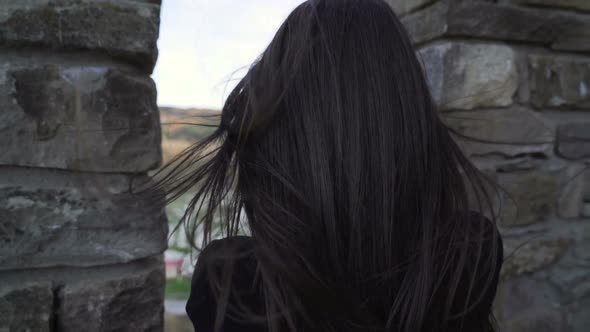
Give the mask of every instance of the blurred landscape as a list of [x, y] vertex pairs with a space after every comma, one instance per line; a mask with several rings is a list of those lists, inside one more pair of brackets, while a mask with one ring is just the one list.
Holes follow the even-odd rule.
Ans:
[[[164, 165], [169, 162], [177, 155], [187, 148], [203, 139], [214, 131], [216, 127], [208, 127], [218, 124], [220, 111], [210, 109], [188, 108], [159, 107], [162, 133], [162, 149]], [[169, 235], [168, 248], [165, 253], [167, 282], [166, 287], [167, 298], [172, 299], [186, 300], [190, 289], [190, 276], [195, 256], [191, 261], [189, 243], [183, 228], [179, 227], [177, 231]], [[182, 217], [191, 197], [188, 193], [166, 206], [166, 213], [171, 233]]]
[[214, 125], [218, 124], [220, 111], [211, 109], [189, 108], [159, 107], [160, 113], [160, 119], [162, 126], [162, 146], [164, 163], [168, 162], [176, 155], [191, 145], [202, 139], [214, 131], [215, 127], [207, 127], [207, 125]]

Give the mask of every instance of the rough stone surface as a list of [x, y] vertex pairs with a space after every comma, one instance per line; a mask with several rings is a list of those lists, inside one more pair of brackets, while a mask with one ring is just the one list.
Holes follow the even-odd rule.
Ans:
[[590, 326], [590, 299], [587, 299], [580, 302], [572, 304], [567, 312], [571, 313], [572, 326], [569, 331], [574, 332], [585, 332], [588, 330], [588, 326]]
[[0, 331], [17, 332], [27, 332], [31, 331], [40, 332], [51, 332], [50, 321], [52, 317], [53, 301], [53, 294], [52, 287], [50, 282], [40, 283], [22, 283], [10, 285], [0, 281]]
[[553, 302], [557, 302], [559, 292], [553, 286], [541, 281], [531, 279], [524, 276], [502, 282], [498, 287], [495, 304], [495, 312], [500, 318], [507, 319], [513, 318], [518, 313], [529, 308], [534, 309], [545, 306], [549, 303]]
[[423, 48], [419, 53], [423, 61], [433, 96], [441, 109], [471, 109], [479, 107], [499, 107], [511, 105], [518, 85], [518, 77], [515, 63], [516, 59], [515, 53], [509, 46], [455, 42], [446, 42]]
[[570, 252], [560, 260], [558, 264], [546, 273], [550, 283], [558, 287], [561, 295], [559, 301], [567, 305], [568, 320], [572, 328], [563, 331], [572, 331], [581, 332], [586, 330], [590, 321], [590, 306], [588, 306], [590, 297], [590, 273], [588, 273], [588, 267], [590, 263], [590, 224], [586, 223], [579, 223], [576, 227], [571, 229], [569, 236], [576, 243], [572, 243]]
[[94, 280], [90, 283], [83, 280], [77, 283], [69, 283], [63, 286], [59, 292], [59, 307], [56, 314], [58, 324], [61, 332], [76, 332], [80, 331], [93, 332], [136, 331], [161, 332], [163, 324], [163, 303], [164, 297], [165, 273], [161, 261], [146, 267], [143, 271], [102, 280]]
[[560, 56], [540, 55], [530, 55], [529, 60], [530, 83], [531, 95], [531, 103], [538, 108], [573, 108], [590, 109], [590, 58]]
[[500, 322], [501, 331], [516, 331], [528, 332], [541, 331], [545, 332], [562, 331], [566, 331], [564, 319], [563, 315], [558, 304], [559, 294], [557, 290], [549, 284], [545, 282], [522, 277], [512, 280], [503, 282], [499, 285], [493, 311]]
[[510, 5], [488, 1], [443, 0], [438, 3], [421, 11], [407, 15], [402, 21], [413, 39], [418, 43], [424, 43], [433, 39], [443, 37], [477, 37], [487, 39], [518, 41], [543, 45], [559, 50], [586, 52], [590, 51], [590, 15], [547, 10]]
[[505, 173], [516, 172], [520, 171], [533, 170], [538, 168], [542, 166], [543, 160], [537, 157], [540, 155], [530, 154], [524, 153], [526, 154], [520, 155], [515, 156], [517, 157], [502, 160], [497, 162], [493, 162], [492, 165], [496, 172]]
[[498, 180], [500, 187], [508, 191], [509, 197], [503, 196], [502, 203], [501, 223], [505, 226], [523, 226], [542, 221], [553, 211], [556, 203], [558, 192], [558, 175], [552, 171], [533, 170], [512, 173], [498, 174]]
[[557, 215], [563, 218], [570, 218], [572, 219], [580, 217], [583, 213], [584, 205], [584, 192], [585, 188], [584, 177], [584, 172], [589, 168], [582, 164], [572, 164], [565, 169], [560, 180], [560, 188], [557, 209]]
[[137, 64], [147, 72], [151, 72], [157, 57], [157, 41], [159, 30], [159, 5], [134, 1], [66, 0], [55, 1], [43, 0], [32, 1], [12, 0], [4, 0], [0, 9], [0, 45], [12, 47], [30, 46], [64, 50], [88, 50], [99, 52]]
[[2, 0], [0, 6], [0, 202], [0, 332], [125, 331], [163, 331], [164, 263], [161, 254], [167, 247], [167, 226], [162, 193], [147, 194], [134, 189], [133, 181], [147, 182], [147, 172], [158, 167], [161, 161], [160, 126], [155, 85], [149, 76], [156, 62], [159, 24], [160, 0]]
[[579, 267], [586, 267], [590, 265], [590, 223], [585, 222], [570, 236], [576, 240], [576, 246], [572, 248], [572, 256], [576, 261]]
[[66, 172], [40, 169], [0, 168], [0, 270], [66, 265], [67, 266], [84, 266], [124, 262], [159, 254], [166, 248], [167, 223], [162, 204], [156, 200], [147, 198], [144, 194], [131, 194], [129, 176], [111, 175], [71, 174]]
[[416, 44], [422, 44], [443, 36], [448, 32], [447, 19], [447, 15], [449, 11], [450, 4], [448, 0], [444, 0], [436, 3], [424, 10], [417, 11], [401, 18], [403, 24], [411, 38]]
[[544, 332], [567, 331], [571, 331], [566, 321], [564, 310], [555, 310], [549, 303], [543, 308], [535, 310], [530, 310], [526, 313], [519, 315], [513, 319], [505, 321], [502, 325], [503, 331], [532, 332]]
[[413, 11], [417, 9], [429, 5], [437, 0], [384, 0], [393, 8], [397, 15], [401, 16]]
[[58, 64], [52, 59], [19, 60], [11, 55], [0, 56], [0, 140], [3, 144], [3, 151], [0, 155], [0, 165], [11, 165], [41, 167], [100, 172], [143, 172], [159, 166], [161, 157], [159, 118], [156, 102], [156, 89], [151, 79], [137, 75], [122, 68], [113, 68], [103, 63], [89, 64], [74, 63]]
[[[52, 282], [54, 295], [58, 292], [61, 286], [68, 284], [77, 284], [82, 281], [91, 284], [96, 281], [112, 280], [122, 276], [141, 274], [147, 269], [151, 269], [156, 265], [163, 263], [161, 254], [159, 254], [148, 258], [144, 258], [121, 264], [114, 264], [94, 266], [55, 266], [43, 268], [8, 270], [0, 270], [0, 278], [3, 286], [10, 288], [25, 284], [34, 284]], [[54, 301], [54, 305], [56, 305], [58, 301]]]
[[511, 0], [513, 3], [518, 4], [530, 5], [546, 7], [557, 7], [569, 9], [574, 9], [590, 11], [590, 1], [584, 0]]
[[557, 135], [556, 150], [557, 154], [563, 158], [570, 160], [576, 160], [586, 158], [590, 158], [590, 122], [574, 122], [576, 123], [571, 123], [559, 125], [557, 131]]
[[572, 255], [566, 255], [555, 268], [550, 269], [547, 273], [552, 284], [559, 288], [559, 291], [563, 294], [564, 302], [570, 303], [582, 300], [590, 296], [590, 275], [585, 266], [586, 262], [582, 259], [578, 259]]
[[566, 253], [572, 242], [570, 239], [563, 238], [551, 239], [515, 239], [506, 238], [504, 242], [505, 259], [502, 267], [501, 276], [504, 280], [527, 273], [531, 273], [550, 266], [557, 261]]
[[[508, 109], [500, 109], [454, 112], [444, 113], [442, 117], [447, 125], [461, 134], [470, 138], [456, 138], [466, 154], [470, 156], [479, 156], [491, 154], [497, 154], [509, 157], [514, 157], [525, 154], [538, 154], [547, 155], [551, 153], [554, 134], [553, 127], [538, 114], [522, 108], [510, 108]], [[495, 143], [506, 143], [504, 144], [493, 144]]]

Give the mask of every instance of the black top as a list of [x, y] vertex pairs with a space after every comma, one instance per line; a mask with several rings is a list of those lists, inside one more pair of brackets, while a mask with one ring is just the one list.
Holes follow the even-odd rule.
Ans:
[[[241, 303], [258, 315], [263, 314], [264, 304], [256, 276], [256, 262], [253, 252], [253, 243], [250, 237], [241, 236], [212, 241], [200, 254], [193, 276], [190, 296], [186, 306], [186, 310], [197, 332], [213, 332], [216, 314], [216, 301], [210, 286], [209, 279], [212, 275], [210, 271], [215, 271], [215, 278], [221, 278], [222, 264], [223, 256], [228, 257], [237, 253], [239, 256], [233, 266], [234, 271], [231, 283], [232, 291], [238, 291]], [[493, 301], [495, 296], [503, 254], [502, 240], [496, 228], [492, 223], [480, 217], [475, 220], [485, 220], [490, 226], [485, 229], [489, 235], [495, 231], [498, 241], [498, 263], [495, 269], [486, 268], [484, 273], [494, 272], [492, 285], [482, 292], [487, 275], [480, 275], [478, 279], [482, 284], [478, 285], [477, 280], [471, 293], [484, 296], [471, 311], [463, 318], [462, 329], [456, 324], [451, 323], [444, 331], [469, 331], [478, 332], [484, 330], [489, 318]], [[258, 322], [246, 323], [241, 319], [234, 319], [230, 315], [226, 315], [223, 325], [222, 332], [260, 332], [267, 331], [266, 324]], [[466, 299], [468, 295], [463, 293], [467, 292], [467, 287], [459, 287], [457, 290], [456, 299]], [[487, 242], [483, 249], [483, 258], [490, 254], [491, 242]], [[446, 299], [435, 296], [434, 303], [444, 304]], [[461, 305], [459, 312], [464, 308], [465, 300]], [[465, 275], [469, 275], [474, 271], [468, 271]], [[229, 300], [230, 304], [234, 302], [230, 296]], [[493, 236], [486, 236], [490, 240]], [[424, 330], [432, 330], [428, 327]], [[208, 270], [212, 265], [213, 269]]]

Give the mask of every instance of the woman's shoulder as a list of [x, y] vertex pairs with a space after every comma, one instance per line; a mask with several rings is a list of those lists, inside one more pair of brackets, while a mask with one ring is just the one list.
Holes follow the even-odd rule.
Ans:
[[[217, 299], [220, 294], [225, 294], [230, 304], [245, 302], [255, 308], [260, 307], [258, 293], [251, 291], [255, 278], [256, 264], [253, 252], [253, 239], [246, 236], [235, 236], [212, 241], [200, 252], [192, 278], [190, 295], [186, 305], [186, 312], [198, 331], [213, 331], [218, 303]], [[226, 317], [223, 330], [230, 331], [251, 331], [243, 325]], [[232, 272], [231, 279], [227, 280], [223, 277], [229, 268]], [[238, 293], [240, 299], [235, 299]]]
[[212, 259], [216, 257], [225, 256], [225, 254], [231, 254], [238, 253], [245, 250], [251, 250], [253, 247], [253, 241], [251, 237], [247, 236], [234, 236], [226, 238], [218, 239], [212, 241], [203, 249], [199, 255], [199, 259]]
[[484, 241], [494, 245], [498, 244], [501, 249], [502, 245], [502, 237], [496, 222], [480, 213], [474, 211], [470, 211], [467, 215], [465, 229], [472, 235], [480, 235]]
[[248, 266], [253, 261], [254, 257], [253, 250], [254, 246], [252, 238], [247, 236], [234, 236], [226, 238], [217, 239], [210, 242], [199, 254], [193, 275], [193, 280], [201, 274], [207, 269], [213, 268], [214, 269], [222, 268], [222, 266], [229, 264], [236, 266], [240, 269]]
[[[481, 259], [493, 264], [484, 268], [492, 267], [492, 271], [486, 272], [498, 273], [502, 265], [504, 252], [502, 236], [498, 227], [494, 219], [489, 218], [478, 212], [470, 211], [459, 218], [459, 224], [454, 229], [459, 231], [459, 237], [456, 239], [462, 243], [462, 238], [469, 242], [469, 246], [474, 249], [469, 251], [468, 257], [478, 260]], [[464, 251], [464, 246], [461, 245], [457, 247]]]
[[[492, 305], [496, 292], [503, 260], [503, 246], [501, 234], [496, 224], [493, 220], [477, 212], [464, 213], [455, 220], [459, 223], [454, 225], [453, 229], [459, 231], [459, 236], [455, 239], [461, 244], [450, 247], [451, 252], [456, 258], [455, 262], [464, 261], [463, 265], [456, 267], [462, 271], [456, 276], [450, 274], [446, 275], [444, 282], [445, 287], [442, 287], [437, 295], [437, 308], [443, 308], [449, 296], [448, 290], [454, 285], [458, 285], [452, 299], [451, 317], [447, 323], [450, 331], [456, 326], [458, 331], [461, 326], [469, 326], [482, 331], [488, 323]], [[464, 240], [468, 243], [466, 248]]]

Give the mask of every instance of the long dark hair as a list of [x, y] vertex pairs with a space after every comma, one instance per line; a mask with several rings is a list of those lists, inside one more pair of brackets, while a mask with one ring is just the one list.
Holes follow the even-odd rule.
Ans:
[[[310, 0], [297, 7], [283, 24], [270, 44], [229, 96], [223, 108], [219, 126], [212, 135], [183, 152], [161, 171], [157, 187], [165, 187], [170, 201], [188, 192], [195, 192], [182, 223], [193, 240], [202, 234], [202, 243], [191, 242], [194, 248], [201, 249], [211, 241], [217, 224], [225, 237], [235, 236], [245, 229], [251, 234], [266, 311], [265, 316], [270, 332], [285, 328], [296, 332], [312, 325], [314, 330], [397, 331], [423, 331], [427, 323], [443, 330], [447, 322], [467, 314], [479, 297], [472, 294], [473, 303], [466, 301], [460, 313], [451, 310], [459, 286], [472, 291], [477, 275], [473, 274], [468, 283], [459, 285], [469, 260], [475, 260], [474, 266], [495, 266], [501, 257], [481, 255], [485, 232], [465, 232], [471, 219], [465, 217], [470, 210], [494, 219], [488, 181], [462, 153], [435, 107], [421, 66], [411, 42], [398, 18], [385, 2], [380, 0]], [[245, 312], [246, 308], [229, 308], [228, 276], [211, 281], [218, 300], [217, 329], [228, 312]], [[440, 310], [433, 300], [435, 294], [443, 294], [446, 301]], [[492, 284], [492, 268], [485, 286]]]

